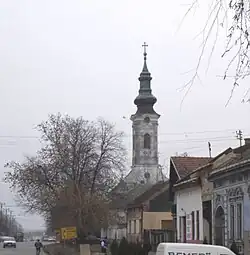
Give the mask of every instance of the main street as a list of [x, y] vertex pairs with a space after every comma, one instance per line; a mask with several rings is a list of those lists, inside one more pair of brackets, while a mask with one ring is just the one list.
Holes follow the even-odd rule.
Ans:
[[[36, 253], [35, 249], [34, 244], [33, 242], [23, 242], [19, 243], [18, 241], [17, 246], [17, 248], [4, 248], [2, 247], [2, 243], [0, 243], [0, 255], [35, 255]], [[42, 253], [41, 251], [41, 255], [45, 255]]]

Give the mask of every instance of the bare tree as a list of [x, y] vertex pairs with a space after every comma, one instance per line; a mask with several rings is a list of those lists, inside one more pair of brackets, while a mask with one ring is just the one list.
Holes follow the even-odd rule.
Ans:
[[[98, 192], [91, 192], [83, 186], [79, 186], [72, 183], [68, 184], [66, 189], [62, 190], [59, 200], [57, 202], [57, 206], [53, 207], [52, 220], [53, 224], [53, 218], [56, 218], [57, 223], [55, 224], [60, 225], [63, 219], [65, 225], [66, 224], [71, 226], [76, 224], [82, 232], [83, 235], [100, 230], [100, 228], [106, 226], [108, 221], [109, 203], [107, 196]], [[65, 222], [65, 216], [60, 216], [62, 211], [68, 216]]]
[[[74, 216], [78, 215], [77, 222], [85, 220], [91, 216], [97, 221], [102, 220], [105, 210], [100, 209], [101, 205], [105, 209], [105, 203], [108, 193], [117, 183], [124, 169], [126, 158], [126, 152], [122, 142], [123, 133], [115, 131], [114, 126], [103, 119], [99, 119], [95, 122], [91, 122], [87, 121], [82, 118], [74, 118], [67, 116], [58, 115], [50, 115], [47, 121], [41, 123], [37, 127], [41, 134], [42, 149], [37, 152], [36, 156], [30, 157], [26, 157], [23, 163], [15, 162], [11, 162], [6, 165], [13, 170], [6, 173], [5, 177], [5, 181], [11, 184], [12, 189], [16, 192], [22, 205], [30, 211], [39, 213], [45, 215], [49, 222], [51, 210], [57, 206], [62, 205], [72, 209]], [[103, 215], [97, 213], [98, 209]], [[85, 224], [80, 223], [81, 227]]]
[[[250, 46], [249, 30], [250, 26], [250, 0], [212, 0], [207, 20], [202, 30], [199, 34], [203, 37], [201, 50], [197, 65], [194, 70], [194, 74], [185, 86], [186, 92], [185, 96], [190, 90], [195, 81], [199, 78], [199, 72], [206, 48], [209, 47], [208, 42], [211, 38], [213, 33], [215, 33], [215, 37], [213, 43], [210, 53], [209, 60], [210, 61], [217, 43], [217, 40], [221, 29], [226, 30], [226, 47], [221, 57], [225, 57], [230, 54], [232, 54], [228, 65], [223, 76], [223, 79], [229, 78], [233, 78], [233, 81], [231, 93], [227, 103], [228, 104], [235, 90], [239, 85], [241, 80], [242, 80], [249, 76], [250, 72], [249, 45]], [[184, 17], [184, 18], [194, 9], [199, 8], [200, 0], [194, 0], [190, 5]], [[246, 92], [241, 102], [250, 102], [250, 86]], [[228, 74], [233, 69], [233, 75]]]

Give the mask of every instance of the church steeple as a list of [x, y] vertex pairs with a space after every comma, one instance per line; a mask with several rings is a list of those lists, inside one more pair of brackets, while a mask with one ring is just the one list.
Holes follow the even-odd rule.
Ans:
[[139, 94], [134, 101], [135, 105], [137, 105], [137, 114], [152, 113], [156, 113], [153, 108], [153, 107], [157, 100], [156, 97], [153, 96], [151, 88], [151, 82], [152, 78], [147, 66], [147, 56], [146, 47], [148, 46], [145, 42], [142, 46], [144, 47], [144, 63], [142, 71], [139, 78], [140, 84]]
[[144, 42], [144, 62], [142, 71], [139, 78], [140, 84], [139, 94], [134, 101], [134, 102], [137, 107], [137, 112], [131, 115], [132, 126], [133, 134], [133, 141], [132, 168], [130, 173], [126, 178], [127, 182], [135, 183], [135, 182], [139, 183], [143, 181], [146, 182], [154, 183], [158, 182], [162, 175], [158, 160], [158, 122], [160, 115], [154, 111], [154, 105], [157, 100], [153, 95], [151, 89], [151, 82], [152, 78], [147, 66], [147, 54], [146, 49], [147, 45]]

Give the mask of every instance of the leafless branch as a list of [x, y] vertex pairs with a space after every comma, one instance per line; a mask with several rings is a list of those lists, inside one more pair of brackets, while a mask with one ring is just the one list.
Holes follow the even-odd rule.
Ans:
[[[26, 157], [24, 163], [11, 162], [6, 165], [13, 170], [5, 174], [5, 181], [11, 184], [12, 189], [16, 191], [23, 205], [30, 211], [35, 211], [45, 215], [48, 220], [52, 209], [57, 212], [56, 208], [66, 208], [79, 225], [82, 227], [90, 223], [90, 220], [97, 222], [103, 221], [106, 210], [107, 193], [112, 189], [117, 182], [124, 168], [126, 160], [126, 151], [122, 141], [123, 133], [115, 131], [115, 127], [107, 121], [100, 119], [95, 122], [90, 122], [80, 118], [72, 118], [68, 115], [64, 116], [59, 114], [55, 115], [50, 115], [48, 120], [37, 126], [42, 135], [43, 148], [33, 157]], [[60, 212], [55, 215], [60, 216]], [[98, 206], [98, 212], [95, 211]]]
[[[203, 35], [202, 47], [194, 73], [189, 81], [183, 87], [186, 91], [183, 98], [182, 103], [196, 80], [199, 76], [199, 71], [201, 67], [201, 63], [204, 56], [205, 48], [207, 48], [209, 39], [211, 38], [212, 33], [215, 29], [215, 37], [208, 60], [208, 67], [209, 67], [211, 58], [214, 52], [217, 43], [219, 32], [219, 26], [227, 30], [227, 42], [225, 50], [222, 56], [222, 58], [226, 56], [230, 53], [234, 53], [224, 73], [224, 80], [229, 76], [229, 72], [232, 68], [234, 71], [234, 79], [230, 95], [226, 105], [227, 106], [231, 99], [236, 88], [244, 78], [249, 76], [250, 72], [249, 49], [250, 41], [249, 37], [250, 13], [250, 0], [213, 0], [209, 12], [208, 18], [202, 31], [197, 36]], [[195, 0], [187, 12], [184, 17], [190, 12], [194, 5], [197, 5], [198, 0]], [[243, 102], [249, 101], [244, 99]], [[227, 28], [228, 22], [229, 24], [229, 28]]]

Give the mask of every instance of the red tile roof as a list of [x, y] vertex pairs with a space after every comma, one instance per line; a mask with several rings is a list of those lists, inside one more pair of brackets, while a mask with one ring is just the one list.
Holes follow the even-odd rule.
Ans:
[[173, 164], [180, 177], [180, 178], [184, 178], [185, 176], [189, 174], [193, 171], [202, 166], [206, 165], [213, 158], [207, 157], [198, 157], [180, 156], [173, 156], [175, 157], [171, 157]]

